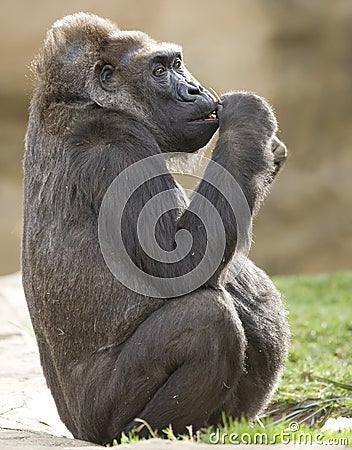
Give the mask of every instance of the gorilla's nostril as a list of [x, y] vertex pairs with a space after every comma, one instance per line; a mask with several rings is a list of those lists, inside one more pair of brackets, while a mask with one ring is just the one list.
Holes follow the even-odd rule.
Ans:
[[200, 95], [201, 93], [200, 89], [196, 87], [189, 87], [188, 89], [188, 93], [191, 95]]
[[195, 84], [187, 83], [182, 83], [184, 84], [180, 85], [178, 91], [180, 96], [183, 101], [189, 102], [193, 102], [198, 98], [196, 97], [202, 95], [199, 89]]
[[194, 82], [191, 80], [187, 80], [187, 90], [190, 95], [201, 95], [203, 89], [202, 88], [199, 84]]

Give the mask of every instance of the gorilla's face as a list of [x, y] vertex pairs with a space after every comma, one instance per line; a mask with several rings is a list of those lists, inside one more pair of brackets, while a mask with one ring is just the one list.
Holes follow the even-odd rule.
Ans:
[[113, 63], [104, 65], [100, 73], [100, 79], [104, 88], [110, 90], [114, 86], [119, 91], [129, 92], [131, 98], [144, 112], [152, 126], [152, 131], [162, 151], [167, 152], [192, 152], [206, 145], [218, 128], [217, 107], [217, 102], [210, 93], [197, 82], [183, 65], [180, 47], [174, 44], [162, 43], [157, 43], [145, 35], [138, 34], [139, 46], [134, 40], [134, 45], [127, 46], [125, 42], [121, 53], [121, 45], [117, 46], [116, 42], [110, 47], [108, 53], [120, 56]]
[[206, 145], [218, 128], [217, 103], [208, 91], [197, 82], [193, 78], [183, 65], [181, 52], [171, 47], [171, 49], [160, 51], [148, 57], [150, 90], [153, 94], [152, 99], [154, 104], [153, 111], [153, 119], [160, 129], [165, 140], [165, 144], [161, 142], [162, 151], [175, 151], [192, 152]]

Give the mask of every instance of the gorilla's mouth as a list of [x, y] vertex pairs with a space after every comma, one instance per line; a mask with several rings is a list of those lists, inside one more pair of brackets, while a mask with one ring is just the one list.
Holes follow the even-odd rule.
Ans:
[[211, 121], [217, 121], [218, 119], [217, 111], [216, 109], [210, 112], [205, 116], [201, 117], [199, 117], [190, 121], [190, 122], [194, 122]]
[[204, 118], [201, 120], [208, 120], [217, 119], [217, 111], [215, 110], [210, 113]]

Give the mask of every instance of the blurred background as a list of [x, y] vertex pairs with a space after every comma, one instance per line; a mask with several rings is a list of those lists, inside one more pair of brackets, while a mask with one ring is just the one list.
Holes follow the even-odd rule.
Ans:
[[29, 100], [32, 88], [28, 66], [41, 45], [46, 31], [54, 21], [64, 15], [79, 11], [89, 11], [113, 20], [123, 29], [141, 29], [158, 40], [173, 41], [182, 45], [188, 69], [205, 85], [220, 93], [230, 90], [250, 90], [267, 97], [274, 106], [280, 123], [280, 138], [289, 146], [290, 158], [272, 187], [271, 192], [256, 220], [251, 257], [270, 274], [326, 272], [352, 268], [352, 0], [223, 0], [219, 2], [204, 0], [147, 0], [122, 0], [51, 2], [44, 0], [1, 0], [0, 37], [0, 251], [0, 275], [19, 270], [22, 209], [22, 158]]

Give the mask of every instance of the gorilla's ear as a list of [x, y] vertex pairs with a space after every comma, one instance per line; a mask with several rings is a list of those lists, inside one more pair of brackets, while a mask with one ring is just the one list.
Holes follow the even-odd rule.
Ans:
[[113, 77], [115, 70], [114, 66], [110, 64], [101, 64], [98, 70], [99, 70], [99, 79], [101, 87], [105, 90], [110, 92], [116, 90], [116, 82]]

